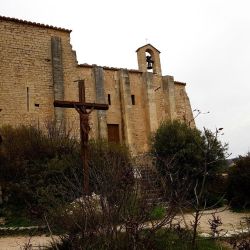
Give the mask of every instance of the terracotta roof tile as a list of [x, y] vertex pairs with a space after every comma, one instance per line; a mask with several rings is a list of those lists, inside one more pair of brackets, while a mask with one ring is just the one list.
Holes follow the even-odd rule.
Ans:
[[6, 21], [8, 21], [24, 24], [36, 26], [47, 28], [63, 31], [67, 32], [71, 32], [72, 30], [56, 27], [49, 25], [33, 22], [19, 19], [15, 18], [8, 17], [2, 16], [0, 16], [0, 22], [1, 20]]

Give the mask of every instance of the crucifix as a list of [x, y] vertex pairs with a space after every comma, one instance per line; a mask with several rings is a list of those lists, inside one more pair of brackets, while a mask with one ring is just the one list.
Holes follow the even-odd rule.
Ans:
[[83, 192], [85, 195], [89, 195], [89, 176], [88, 153], [88, 140], [90, 128], [89, 123], [89, 117], [90, 113], [94, 110], [108, 110], [108, 104], [89, 103], [85, 101], [85, 84], [84, 80], [78, 80], [79, 94], [79, 102], [71, 101], [65, 101], [55, 100], [54, 103], [54, 107], [69, 108], [75, 108], [75, 110], [79, 113], [80, 121], [80, 132], [81, 152], [81, 156], [83, 167]]

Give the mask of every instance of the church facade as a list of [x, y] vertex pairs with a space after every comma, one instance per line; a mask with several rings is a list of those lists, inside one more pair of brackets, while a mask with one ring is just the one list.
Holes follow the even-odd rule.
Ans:
[[70, 30], [50, 26], [6, 17], [0, 17], [0, 126], [7, 125], [17, 126], [22, 124], [43, 127], [47, 123], [54, 120], [59, 124], [63, 124], [72, 133], [79, 135], [79, 116], [75, 109], [60, 108], [53, 105], [55, 100], [78, 101], [79, 97], [78, 80], [84, 80], [86, 102], [95, 103], [105, 103], [109, 105], [109, 110], [94, 110], [90, 116], [90, 138], [105, 138], [111, 141], [127, 144], [135, 155], [144, 152], [149, 148], [150, 136], [158, 127], [162, 121], [176, 119], [187, 122], [194, 126], [193, 116], [189, 99], [185, 90], [185, 83], [175, 81], [173, 76], [163, 76], [161, 70], [160, 51], [150, 44], [146, 44], [136, 50], [138, 61], [138, 69], [127, 69], [85, 64], [78, 64], [75, 51], [73, 51], [70, 42]]

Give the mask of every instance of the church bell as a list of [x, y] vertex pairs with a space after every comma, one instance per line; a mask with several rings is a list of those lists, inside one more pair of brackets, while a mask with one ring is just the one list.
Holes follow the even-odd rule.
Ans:
[[147, 65], [147, 69], [152, 69], [153, 67], [153, 62], [155, 61], [153, 61], [151, 56], [146, 56]]

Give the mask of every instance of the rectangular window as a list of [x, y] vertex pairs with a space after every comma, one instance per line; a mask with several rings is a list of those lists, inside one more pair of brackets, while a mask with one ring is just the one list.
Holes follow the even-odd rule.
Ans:
[[131, 95], [132, 106], [133, 105], [135, 105], [135, 95]]
[[108, 96], [108, 104], [111, 105], [111, 97], [109, 93]]
[[27, 108], [28, 113], [29, 111], [29, 87], [27, 87], [26, 90], [26, 98]]

